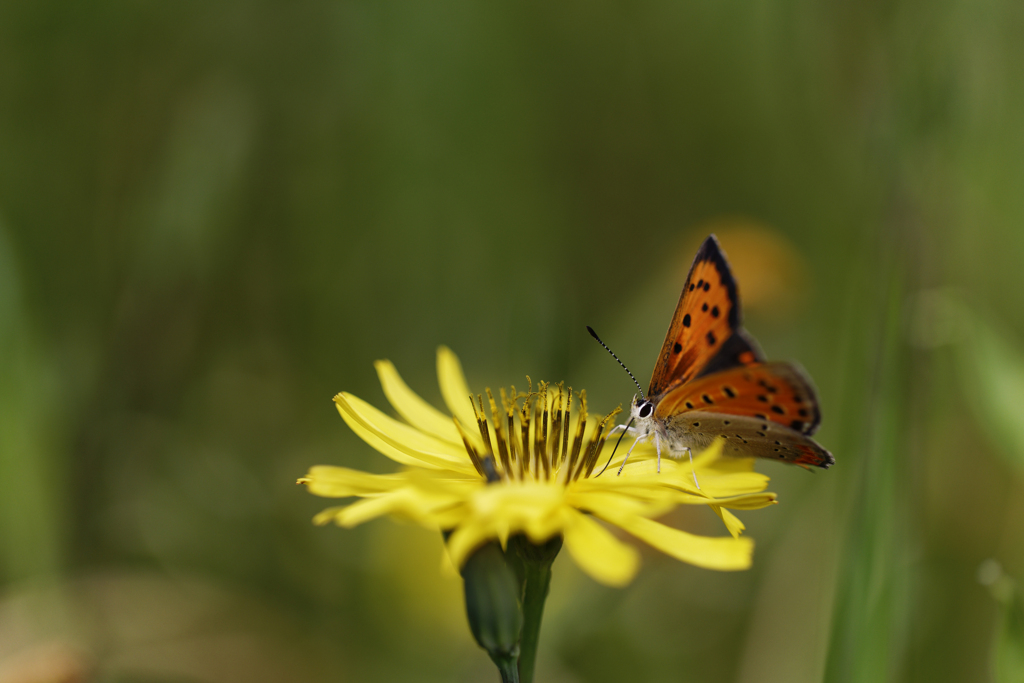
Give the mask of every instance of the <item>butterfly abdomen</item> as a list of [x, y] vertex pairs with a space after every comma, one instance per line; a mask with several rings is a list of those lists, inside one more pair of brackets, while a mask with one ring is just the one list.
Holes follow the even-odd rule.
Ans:
[[694, 419], [688, 419], [681, 414], [664, 421], [664, 430], [661, 435], [668, 445], [670, 454], [674, 457], [680, 457], [685, 454], [687, 448], [697, 451], [701, 451], [710, 445], [717, 434], [710, 422], [702, 422], [700, 418]]

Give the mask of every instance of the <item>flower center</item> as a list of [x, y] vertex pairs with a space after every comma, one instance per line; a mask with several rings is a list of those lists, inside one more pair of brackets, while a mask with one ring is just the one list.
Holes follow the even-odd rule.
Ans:
[[485, 389], [492, 419], [488, 422], [482, 395], [470, 396], [483, 446], [482, 451], [456, 418], [456, 422], [469, 456], [479, 473], [490, 482], [516, 480], [559, 481], [566, 483], [591, 476], [610, 432], [614, 418], [622, 410], [618, 407], [598, 421], [588, 418], [585, 389], [579, 392], [578, 407], [573, 404], [573, 391], [571, 386], [566, 393], [562, 382], [555, 387], [541, 381], [537, 390], [519, 394], [513, 385], [508, 391], [501, 387], [500, 396], [503, 410], [499, 411], [491, 389]]

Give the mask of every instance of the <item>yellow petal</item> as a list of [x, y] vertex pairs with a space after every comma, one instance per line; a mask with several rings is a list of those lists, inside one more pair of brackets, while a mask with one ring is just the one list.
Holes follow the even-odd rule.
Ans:
[[363, 499], [339, 510], [334, 517], [335, 522], [340, 526], [351, 528], [375, 518], [395, 513], [405, 502], [406, 495], [404, 491], [400, 491], [376, 497]]
[[768, 476], [755, 472], [740, 472], [724, 475], [717, 472], [703, 476], [699, 469], [697, 473], [701, 488], [707, 494], [716, 498], [724, 498], [763, 491], [767, 487], [769, 480]]
[[389, 417], [367, 403], [350, 394], [344, 392], [333, 398], [339, 412], [353, 431], [376, 450], [402, 464], [451, 470], [467, 473], [475, 471], [465, 452], [459, 453], [454, 445], [447, 444]]
[[473, 429], [477, 422], [475, 414], [471, 407], [470, 400], [471, 393], [466, 382], [459, 359], [447, 346], [440, 346], [437, 352], [437, 370], [439, 383], [443, 398], [449, 410], [469, 432]]
[[449, 554], [454, 565], [461, 568], [472, 552], [490, 540], [497, 540], [496, 534], [485, 525], [472, 518], [468, 518], [449, 536], [447, 544]]
[[724, 499], [715, 500], [717, 504], [724, 508], [739, 510], [749, 510], [760, 509], [777, 503], [777, 494], [768, 492], [764, 493], [758, 493]]
[[[663, 458], [661, 474], [654, 474], [653, 469], [642, 473], [638, 468], [630, 478], [640, 478], [645, 482], [650, 482], [652, 477], [659, 477], [663, 484], [691, 494], [699, 494], [719, 498], [764, 491], [770, 479], [765, 475], [754, 471], [744, 470], [726, 471], [719, 468], [718, 464], [733, 458], [723, 457], [703, 467], [696, 462], [692, 470], [688, 461], [667, 460]], [[694, 486], [693, 474], [695, 469], [700, 486], [699, 492]]]
[[643, 517], [623, 517], [608, 520], [657, 549], [682, 561], [705, 568], [724, 571], [748, 569], [751, 565], [753, 548], [753, 541], [746, 537], [737, 538], [725, 537], [702, 537], [672, 528]]
[[[673, 491], [665, 489], [650, 491], [629, 490], [622, 492], [616, 491], [584, 490], [580, 491], [572, 490], [566, 495], [566, 502], [576, 509], [595, 512], [606, 510], [609, 514], [620, 515], [660, 516], [677, 506], [676, 496]], [[654, 493], [653, 497], [636, 494]]]
[[387, 360], [378, 360], [375, 365], [383, 390], [388, 400], [398, 413], [413, 426], [421, 430], [461, 448], [462, 444], [461, 438], [451, 418], [435, 408], [420, 397], [407, 386], [392, 363]]
[[362, 420], [355, 415], [349, 404], [340, 400], [340, 395], [334, 398], [336, 407], [346, 423], [358, 437], [379, 452], [400, 464], [417, 467], [431, 467], [438, 468], [448, 466], [433, 461], [425, 462], [422, 457], [409, 455], [405, 451], [394, 447], [378, 436], [376, 431], [372, 429]]
[[567, 521], [564, 532], [564, 544], [574, 560], [583, 570], [598, 582], [612, 586], [624, 586], [630, 582], [639, 568], [639, 555], [635, 549], [615, 538], [611, 533], [592, 518], [574, 510], [566, 509]]
[[722, 457], [725, 441], [724, 439], [715, 439], [712, 443], [699, 454], [694, 456], [694, 468], [707, 465], [709, 463]]
[[768, 492], [748, 494], [718, 498], [707, 496], [696, 496], [686, 492], [677, 492], [675, 501], [682, 504], [712, 504], [731, 509], [755, 510], [777, 503], [777, 494]]
[[344, 506], [338, 506], [325, 509], [313, 517], [313, 523], [317, 525], [324, 525], [336, 519], [337, 515], [344, 509]]
[[724, 509], [719, 505], [709, 505], [723, 521], [733, 538], [738, 538], [746, 526], [734, 515], [729, 511]]
[[393, 490], [406, 484], [407, 479], [404, 474], [376, 475], [341, 467], [327, 466], [313, 466], [307, 476], [298, 481], [306, 485], [310, 493], [323, 497], [341, 497], [370, 495]]
[[390, 515], [418, 523], [429, 528], [437, 528], [439, 520], [436, 512], [457, 502], [453, 499], [445, 499], [427, 495], [418, 489], [406, 488], [376, 497], [363, 499], [344, 508], [335, 515], [335, 520], [338, 525], [350, 528], [384, 515]]

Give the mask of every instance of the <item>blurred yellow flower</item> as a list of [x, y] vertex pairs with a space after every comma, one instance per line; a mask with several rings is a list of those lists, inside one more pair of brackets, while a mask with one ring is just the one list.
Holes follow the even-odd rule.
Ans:
[[[384, 515], [410, 520], [434, 530], [449, 531], [447, 546], [452, 562], [460, 568], [474, 550], [494, 539], [504, 546], [511, 535], [523, 534], [536, 545], [560, 535], [576, 564], [600, 583], [619, 586], [629, 582], [639, 567], [638, 551], [614, 536], [598, 519], [618, 527], [674, 558], [717, 571], [749, 568], [754, 542], [740, 535], [744, 525], [727, 509], [757, 509], [776, 502], [776, 494], [764, 492], [769, 478], [753, 471], [753, 460], [723, 456], [717, 443], [692, 460], [702, 486], [694, 487], [689, 461], [666, 460], [657, 474], [652, 447], [639, 444], [619, 477], [612, 466], [602, 477], [593, 475], [618, 409], [598, 420], [588, 415], [586, 394], [543, 383], [527, 393], [500, 390], [501, 410], [490, 391], [472, 398], [456, 355], [444, 346], [438, 350], [437, 367], [442, 395], [452, 416], [446, 416], [410, 390], [389, 360], [375, 363], [386, 397], [405, 422], [394, 419], [345, 391], [333, 398], [342, 417], [358, 436], [384, 455], [407, 467], [394, 474], [376, 475], [336, 466], [314, 466], [301, 480], [312, 494], [327, 497], [357, 497], [363, 500], [322, 511], [313, 521], [351, 527]], [[722, 518], [731, 536], [703, 537], [669, 527], [653, 520], [681, 504], [707, 504]]]

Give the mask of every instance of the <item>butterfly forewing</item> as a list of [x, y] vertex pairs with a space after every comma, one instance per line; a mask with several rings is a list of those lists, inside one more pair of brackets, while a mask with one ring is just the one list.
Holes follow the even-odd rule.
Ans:
[[806, 376], [793, 364], [782, 362], [769, 362], [737, 367], [707, 375], [677, 387], [660, 399], [655, 410], [656, 417], [663, 420], [675, 414], [696, 410], [712, 411], [716, 413], [745, 416], [782, 425], [799, 433], [810, 435], [815, 432], [820, 421], [820, 412], [815, 391]]
[[[648, 393], [652, 397], [657, 397], [678, 384], [687, 382], [700, 375], [701, 371], [725, 348], [740, 326], [740, 312], [737, 288], [726, 260], [714, 236], [709, 236], [701, 246], [692, 265], [655, 367]], [[741, 336], [739, 346], [735, 341], [725, 355], [741, 363], [759, 360], [759, 354], [754, 346]]]

